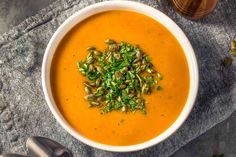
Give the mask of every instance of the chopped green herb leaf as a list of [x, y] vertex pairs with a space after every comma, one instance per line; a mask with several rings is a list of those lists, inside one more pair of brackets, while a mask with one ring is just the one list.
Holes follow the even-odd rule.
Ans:
[[157, 90], [159, 91], [163, 89], [162, 88], [161, 86], [157, 86]]
[[129, 44], [130, 43], [122, 42], [118, 43], [113, 40], [109, 39], [104, 42], [107, 44], [107, 48], [103, 51], [96, 50], [96, 47], [87, 47], [88, 54], [85, 60], [79, 61], [77, 65], [79, 71], [88, 79], [84, 83], [85, 87], [84, 89], [87, 94], [85, 98], [89, 103], [89, 107], [99, 107], [101, 114], [105, 114], [114, 110], [125, 112], [134, 112], [138, 110], [145, 114], [146, 114], [146, 102], [142, 95], [151, 94], [152, 90], [156, 86], [157, 90], [161, 90], [161, 86], [157, 86], [159, 79], [159, 81], [163, 79], [163, 76], [155, 70], [150, 57], [144, 53], [140, 47]]

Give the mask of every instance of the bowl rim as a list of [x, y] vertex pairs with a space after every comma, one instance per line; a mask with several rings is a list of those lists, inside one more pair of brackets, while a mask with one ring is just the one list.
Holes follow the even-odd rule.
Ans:
[[[185, 121], [190, 113], [194, 105], [197, 96], [199, 83], [199, 73], [197, 61], [194, 51], [188, 39], [184, 33], [175, 22], [166, 15], [158, 10], [149, 6], [138, 2], [119, 0], [115, 1], [108, 1], [96, 3], [80, 10], [75, 13], [65, 20], [56, 31], [53, 35], [48, 44], [43, 58], [41, 80], [42, 78], [42, 86], [46, 101], [52, 113], [61, 126], [70, 134], [75, 138], [84, 143], [95, 148], [108, 151], [117, 152], [128, 152], [141, 150], [150, 147], [159, 143], [163, 141], [175, 133]], [[82, 21], [87, 18], [95, 14], [111, 10], [125, 10], [139, 13], [147, 16], [153, 19], [161, 24], [171, 32], [175, 37], [180, 44], [183, 50], [188, 63], [190, 82], [189, 92], [187, 100], [180, 114], [172, 125], [166, 130], [159, 135], [145, 142], [138, 144], [126, 146], [116, 146], [99, 143], [89, 139], [78, 132], [72, 128], [64, 118], [57, 107], [52, 95], [50, 83], [50, 72], [51, 62], [56, 49], [58, 45], [61, 40], [69, 30]]]

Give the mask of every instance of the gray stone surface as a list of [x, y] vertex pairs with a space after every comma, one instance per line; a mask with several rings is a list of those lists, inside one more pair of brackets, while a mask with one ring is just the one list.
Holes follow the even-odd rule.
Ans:
[[71, 14], [81, 8], [95, 2], [96, 1], [62, 1], [60, 0], [43, 10], [35, 16], [26, 20], [17, 27], [8, 33], [0, 37], [0, 80], [0, 117], [1, 121], [0, 130], [0, 151], [25, 152], [25, 148], [23, 144], [28, 136], [33, 135], [41, 135], [53, 138], [72, 149], [76, 156], [160, 156], [167, 156], [188, 142], [229, 116], [235, 109], [235, 82], [235, 64], [229, 68], [225, 68], [220, 65], [221, 59], [226, 56], [229, 48], [229, 41], [235, 34], [235, 28], [236, 24], [234, 19], [236, 15], [235, 11], [236, 7], [232, 1], [221, 1], [215, 11], [205, 19], [197, 22], [192, 22], [182, 18], [169, 8], [169, 2], [163, 1], [142, 1], [163, 11], [176, 21], [188, 36], [194, 47], [200, 64], [200, 74], [201, 78], [200, 87], [200, 91], [196, 105], [190, 116], [182, 128], [174, 135], [166, 141], [149, 149], [135, 153], [125, 154], [111, 153], [105, 152], [91, 148], [79, 142], [66, 133], [55, 121], [45, 103], [41, 88], [40, 79], [40, 69], [42, 58], [46, 45], [52, 34], [60, 24]]
[[172, 156], [170, 157], [212, 157], [213, 154], [219, 154], [223, 153], [226, 157], [236, 157], [236, 112], [235, 112], [225, 121], [217, 125], [208, 131], [204, 134], [200, 136], [196, 139], [192, 141], [185, 146], [179, 150]]
[[23, 21], [25, 18], [33, 15], [39, 10], [47, 6], [57, 0], [39, 0], [41, 1], [35, 0], [0, 0], [0, 34], [1, 34], [9, 30], [9, 29]]

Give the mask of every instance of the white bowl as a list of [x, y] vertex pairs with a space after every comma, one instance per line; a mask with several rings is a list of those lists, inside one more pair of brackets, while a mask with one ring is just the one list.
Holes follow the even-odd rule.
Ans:
[[[140, 3], [128, 1], [106, 1], [89, 6], [77, 12], [67, 19], [57, 30], [52, 37], [48, 45], [43, 59], [42, 72], [42, 83], [43, 89], [47, 103], [51, 111], [57, 120], [65, 130], [77, 139], [86, 144], [93, 147], [104, 150], [118, 152], [124, 152], [135, 151], [150, 147], [161, 142], [166, 139], [174, 133], [184, 122], [190, 113], [194, 105], [195, 100], [197, 95], [199, 80], [198, 68], [196, 58], [192, 47], [189, 41], [183, 32], [171, 19], [161, 12], [149, 6]], [[157, 21], [166, 27], [175, 37], [181, 45], [184, 51], [188, 63], [190, 75], [190, 89], [187, 101], [181, 113], [173, 124], [166, 130], [162, 133], [156, 137], [150, 140], [143, 143], [134, 145], [126, 146], [115, 146], [107, 145], [95, 142], [81, 135], [80, 133], [73, 129], [63, 117], [57, 107], [52, 95], [50, 83], [50, 68], [52, 59], [56, 49], [59, 43], [65, 35], [71, 28], [77, 24], [90, 16], [102, 12], [109, 10], [127, 10], [143, 14], [148, 16]]]

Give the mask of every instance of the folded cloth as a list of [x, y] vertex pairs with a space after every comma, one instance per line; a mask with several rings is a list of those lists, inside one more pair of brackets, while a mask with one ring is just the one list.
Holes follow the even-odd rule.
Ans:
[[225, 67], [221, 64], [224, 57], [229, 55], [230, 41], [235, 34], [236, 26], [236, 6], [233, 1], [227, 0], [219, 1], [216, 9], [208, 17], [198, 21], [191, 21], [184, 18], [177, 14], [170, 6], [170, 1], [159, 0], [142, 0], [140, 1], [162, 11], [175, 21], [183, 30], [193, 45], [198, 60], [200, 73], [200, 85], [198, 97], [193, 110], [184, 125], [172, 136], [163, 142], [148, 149], [136, 152], [128, 153], [114, 153], [98, 150], [81, 143], [66, 132], [56, 121], [49, 110], [45, 101], [41, 86], [41, 69], [42, 59], [47, 44], [52, 35], [61, 23], [71, 15], [82, 8], [94, 3], [99, 2], [94, 0], [58, 0], [35, 15], [27, 19], [7, 33], [0, 37], [0, 139], [0, 152], [26, 153], [25, 144], [26, 139], [32, 135], [45, 136], [54, 139], [72, 150], [75, 156], [90, 156], [94, 157], [103, 156], [151, 156], [155, 157], [168, 156], [193, 139], [205, 132], [218, 123], [229, 117], [236, 107], [236, 70], [235, 61], [230, 67]]

